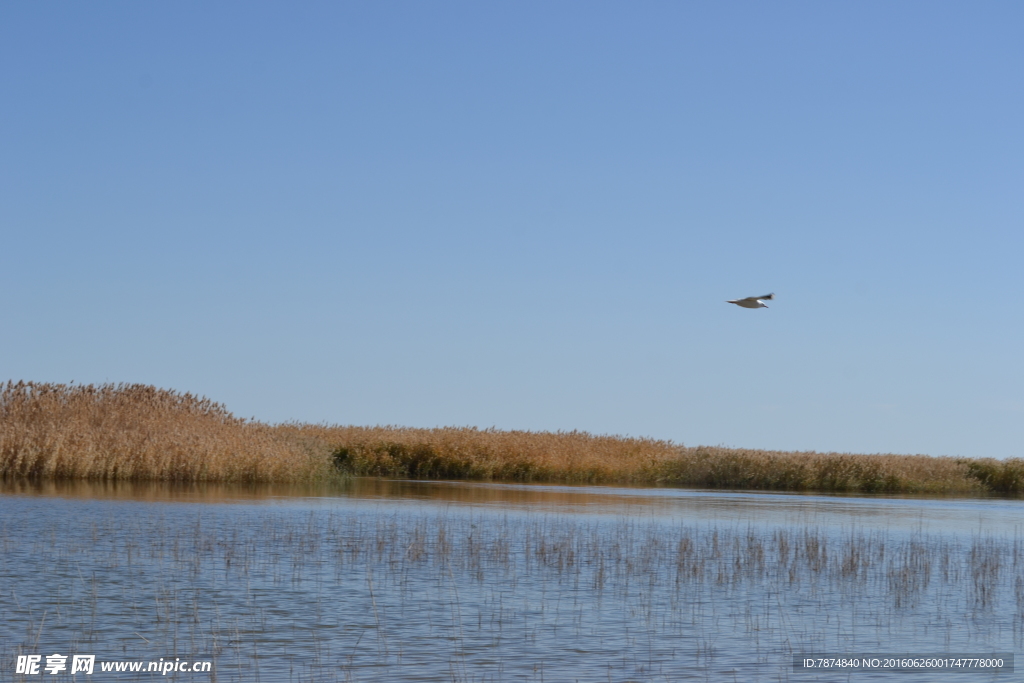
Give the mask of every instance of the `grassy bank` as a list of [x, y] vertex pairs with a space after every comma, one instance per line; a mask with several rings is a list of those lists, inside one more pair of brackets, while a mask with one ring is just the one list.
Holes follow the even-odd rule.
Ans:
[[1014, 493], [1021, 490], [1021, 478], [1006, 475], [1023, 469], [1021, 461], [980, 461], [918, 455], [863, 455], [804, 452], [787, 452], [711, 447], [686, 447], [664, 441], [589, 435], [585, 433], [535, 433], [464, 428], [414, 429], [384, 427], [366, 428], [293, 427], [299, 433], [317, 432], [317, 438], [334, 446], [335, 465], [352, 474], [425, 479], [475, 479], [504, 481], [658, 485], [767, 490], [883, 493]]
[[224, 406], [196, 396], [139, 385], [87, 386], [8, 382], [0, 393], [0, 476], [10, 478], [256, 482], [288, 482], [330, 479], [348, 474], [429, 479], [469, 479], [528, 482], [611, 483], [803, 491], [916, 493], [1016, 494], [1024, 490], [1024, 462], [919, 456], [787, 452], [684, 446], [665, 441], [592, 435], [578, 432], [547, 433], [459, 428], [419, 429], [392, 427], [353, 427], [293, 424], [271, 425], [235, 418]]

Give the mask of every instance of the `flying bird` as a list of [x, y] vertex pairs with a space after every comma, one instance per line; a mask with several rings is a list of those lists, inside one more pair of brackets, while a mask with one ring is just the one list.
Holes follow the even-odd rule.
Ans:
[[767, 305], [762, 302], [773, 299], [775, 294], [773, 294], [755, 297], [749, 297], [742, 299], [727, 301], [729, 303], [737, 305], [744, 308], [756, 309], [759, 308], [767, 308]]

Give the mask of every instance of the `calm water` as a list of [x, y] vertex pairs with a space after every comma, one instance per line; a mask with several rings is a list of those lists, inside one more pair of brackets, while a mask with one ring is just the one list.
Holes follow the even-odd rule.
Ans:
[[[1021, 501], [792, 495], [648, 489], [379, 481], [357, 480], [343, 489], [0, 484], [0, 680], [72, 680], [68, 673], [16, 676], [18, 655], [91, 654], [101, 661], [213, 660], [212, 674], [167, 674], [172, 679], [232, 681], [651, 681], [904, 680], [907, 674], [794, 672], [792, 656], [810, 653], [1014, 653], [1024, 638], [1024, 545]], [[915, 680], [1017, 680], [1013, 674], [920, 674]], [[155, 680], [153, 674], [99, 672], [77, 675], [73, 680]]]

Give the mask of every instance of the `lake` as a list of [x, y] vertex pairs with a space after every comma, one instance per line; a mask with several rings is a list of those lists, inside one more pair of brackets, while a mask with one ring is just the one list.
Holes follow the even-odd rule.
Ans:
[[[870, 655], [1007, 657], [1004, 668], [923, 674], [913, 680], [1016, 680], [1007, 665], [1024, 638], [1024, 542], [1021, 500], [831, 496], [649, 488], [548, 486], [357, 479], [339, 488], [197, 486], [0, 482], [0, 681], [62, 680], [329, 681], [753, 681], [906, 680], [904, 672], [794, 669], [794, 659]], [[211, 661], [210, 673], [101, 671], [101, 663], [177, 662]], [[74, 655], [94, 655], [94, 674], [70, 673]], [[39, 675], [16, 673], [17, 661], [38, 655]]]

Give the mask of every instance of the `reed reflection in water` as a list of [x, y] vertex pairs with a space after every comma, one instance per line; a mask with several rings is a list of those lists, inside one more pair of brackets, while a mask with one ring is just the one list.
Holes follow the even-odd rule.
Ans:
[[336, 484], [252, 484], [79, 481], [0, 481], [0, 494], [51, 496], [89, 500], [114, 500], [148, 502], [265, 504], [307, 508], [335, 508], [374, 501], [394, 507], [442, 507], [455, 506], [508, 511], [667, 517], [694, 522], [790, 525], [832, 527], [857, 526], [890, 530], [972, 533], [1014, 533], [1020, 524], [1024, 503], [1021, 499], [965, 497], [934, 497], [903, 495], [856, 495], [754, 492], [647, 487], [507, 484], [482, 482], [399, 480], [360, 477]]
[[515, 507], [404, 504], [368, 493], [341, 506], [160, 504], [121, 500], [19, 495], [0, 496], [0, 584], [6, 612], [0, 631], [4, 666], [20, 653], [93, 653], [102, 658], [148, 659], [209, 654], [216, 660], [217, 680], [260, 681], [766, 680], [798, 678], [790, 669], [792, 653], [1020, 649], [1024, 621], [1024, 544], [1016, 534], [963, 534], [848, 526], [780, 525], [677, 519], [671, 515], [573, 514]]

